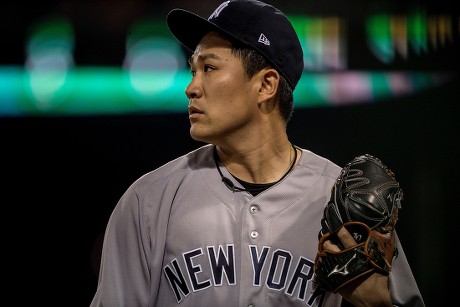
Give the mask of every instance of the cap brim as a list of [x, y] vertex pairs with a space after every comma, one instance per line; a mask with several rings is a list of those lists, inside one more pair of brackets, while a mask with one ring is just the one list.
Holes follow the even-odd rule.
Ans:
[[187, 48], [192, 51], [193, 51], [201, 40], [208, 32], [212, 31], [225, 32], [214, 24], [210, 23], [208, 20], [201, 17], [191, 12], [181, 9], [172, 9], [167, 16], [167, 25], [171, 32], [176, 38], [180, 42]]
[[221, 28], [215, 24], [210, 22], [206, 19], [194, 13], [181, 9], [172, 9], [167, 16], [167, 25], [171, 32], [176, 38], [179, 41], [187, 48], [192, 51], [194, 51], [196, 47], [204, 36], [211, 31], [215, 31], [226, 35], [239, 41], [241, 41], [232, 34]]

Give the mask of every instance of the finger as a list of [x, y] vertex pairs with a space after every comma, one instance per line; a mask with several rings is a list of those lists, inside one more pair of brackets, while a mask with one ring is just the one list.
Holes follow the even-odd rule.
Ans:
[[353, 237], [352, 236], [345, 227], [342, 226], [337, 233], [337, 235], [340, 240], [345, 248], [348, 248], [356, 245], [357, 244]]
[[330, 240], [325, 240], [323, 243], [323, 248], [329, 250], [336, 252], [340, 252], [341, 251], [339, 247]]

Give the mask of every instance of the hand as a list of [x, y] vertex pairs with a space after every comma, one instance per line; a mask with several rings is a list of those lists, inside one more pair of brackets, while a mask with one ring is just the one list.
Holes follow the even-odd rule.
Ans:
[[[355, 306], [385, 307], [389, 307], [393, 306], [388, 288], [388, 277], [378, 273], [374, 273], [360, 278], [343, 287], [339, 291], [340, 295]], [[346, 229], [345, 227], [341, 227], [337, 234], [345, 249], [346, 248], [356, 245], [356, 242], [350, 233]], [[329, 240], [328, 240], [323, 243], [323, 247], [337, 252], [341, 249]]]

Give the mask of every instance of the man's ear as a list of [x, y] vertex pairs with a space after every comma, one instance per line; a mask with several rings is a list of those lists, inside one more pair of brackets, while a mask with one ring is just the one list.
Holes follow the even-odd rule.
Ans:
[[280, 74], [274, 69], [270, 68], [268, 69], [263, 69], [259, 72], [261, 81], [260, 85], [259, 94], [259, 103], [266, 101], [273, 100], [276, 96], [279, 84]]

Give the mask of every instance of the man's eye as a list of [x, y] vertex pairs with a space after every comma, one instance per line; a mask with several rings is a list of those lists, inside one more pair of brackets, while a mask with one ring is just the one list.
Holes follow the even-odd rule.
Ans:
[[209, 65], [205, 65], [203, 70], [205, 71], [203, 72], [208, 72], [214, 69], [213, 68], [213, 67]]
[[192, 77], [196, 75], [196, 71], [192, 70], [190, 70], [190, 72], [192, 76]]

